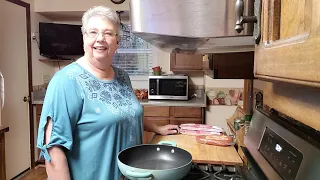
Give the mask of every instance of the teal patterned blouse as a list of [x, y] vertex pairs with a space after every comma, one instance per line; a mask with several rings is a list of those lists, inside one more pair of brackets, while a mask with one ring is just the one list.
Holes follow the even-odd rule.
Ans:
[[[44, 157], [48, 161], [52, 161], [47, 149], [54, 146], [61, 146], [65, 151], [69, 166], [71, 178], [75, 180], [107, 180], [118, 179], [120, 172], [117, 165], [117, 156], [120, 151], [131, 146], [142, 143], [143, 127], [143, 110], [133, 91], [129, 77], [124, 71], [114, 67], [115, 75], [114, 80], [100, 80], [94, 76], [75, 61], [55, 74], [49, 84], [44, 101], [38, 132], [37, 147], [41, 149], [40, 157]], [[53, 126], [50, 141], [46, 146], [44, 143], [45, 127], [49, 116], [52, 120]]]

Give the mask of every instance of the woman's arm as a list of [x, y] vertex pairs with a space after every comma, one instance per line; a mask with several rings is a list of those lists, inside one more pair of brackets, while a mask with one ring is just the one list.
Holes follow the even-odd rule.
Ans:
[[175, 134], [179, 133], [179, 127], [176, 125], [171, 125], [171, 124], [163, 126], [158, 126], [154, 123], [153, 123], [150, 121], [145, 120], [144, 123], [144, 129], [145, 131], [154, 132], [154, 133], [164, 135]]
[[[55, 146], [48, 149], [48, 152], [51, 158], [51, 162], [45, 161], [46, 169], [48, 177], [48, 179], [53, 180], [70, 180], [70, 176], [68, 164], [67, 159], [64, 152], [63, 152], [62, 148], [58, 146]], [[46, 128], [45, 141], [46, 145], [50, 140], [52, 127], [52, 120], [50, 119], [48, 119], [47, 127]]]

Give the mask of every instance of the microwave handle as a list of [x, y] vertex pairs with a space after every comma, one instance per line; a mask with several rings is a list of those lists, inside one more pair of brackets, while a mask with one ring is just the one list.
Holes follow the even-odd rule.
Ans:
[[157, 79], [157, 83], [156, 90], [158, 96], [159, 94], [159, 79]]

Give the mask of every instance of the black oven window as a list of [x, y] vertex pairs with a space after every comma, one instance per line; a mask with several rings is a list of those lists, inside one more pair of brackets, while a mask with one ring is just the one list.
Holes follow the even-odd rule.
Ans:
[[160, 95], [177, 96], [186, 96], [187, 90], [187, 81], [186, 79], [182, 80], [172, 79], [160, 79], [159, 84], [159, 93]]

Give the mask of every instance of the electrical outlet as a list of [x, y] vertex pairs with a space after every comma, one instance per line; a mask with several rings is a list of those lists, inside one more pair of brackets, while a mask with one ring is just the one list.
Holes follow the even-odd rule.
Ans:
[[43, 84], [48, 84], [50, 80], [50, 75], [43, 75]]
[[31, 35], [32, 39], [32, 40], [36, 40], [36, 38], [35, 31], [31, 33], [33, 34]]

